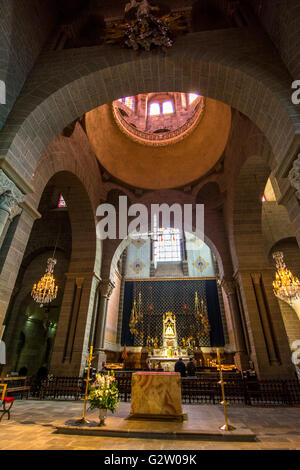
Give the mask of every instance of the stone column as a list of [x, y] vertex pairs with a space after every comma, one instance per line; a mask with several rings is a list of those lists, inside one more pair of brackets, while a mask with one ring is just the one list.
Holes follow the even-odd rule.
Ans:
[[269, 316], [267, 306], [265, 295], [263, 291], [262, 281], [262, 277], [261, 273], [251, 273], [251, 277], [253, 282], [257, 303], [260, 315], [261, 322], [265, 339], [265, 342], [271, 366], [272, 365], [279, 365], [280, 363], [278, 355], [276, 349], [272, 327]]
[[239, 269], [235, 275], [238, 280], [245, 316], [245, 321], [251, 349], [250, 358], [260, 379], [293, 379], [295, 375], [291, 358], [291, 353], [281, 313], [277, 299], [273, 294], [272, 283], [274, 272], [272, 268], [266, 268], [259, 271], [244, 269]]
[[234, 359], [235, 359], [235, 363], [239, 370], [245, 370], [249, 369], [249, 359], [247, 353], [242, 323], [241, 316], [237, 300], [236, 291], [235, 285], [233, 279], [227, 279], [223, 278], [221, 285], [225, 292], [227, 296], [231, 315], [234, 334], [235, 346], [235, 350], [236, 348]]
[[9, 219], [11, 219], [20, 213], [22, 209], [17, 205], [23, 201], [25, 196], [6, 175], [1, 169], [0, 171], [0, 248], [1, 246], [8, 228], [9, 223]]
[[89, 342], [94, 306], [99, 278], [95, 273], [83, 273], [66, 273], [66, 280], [61, 308], [60, 311], [56, 335], [51, 362], [51, 372], [55, 375], [81, 375], [85, 366], [90, 344]]
[[[76, 277], [74, 286], [75, 288], [73, 292], [72, 307], [70, 316], [69, 321], [68, 330], [68, 334], [65, 345], [65, 349], [63, 357], [63, 362], [71, 362], [72, 360], [73, 351], [77, 326], [80, 307], [82, 293], [82, 289], [84, 281], [84, 277]], [[70, 281], [73, 282], [74, 280]]]
[[96, 362], [98, 370], [102, 368], [102, 362], [105, 362], [106, 358], [104, 347], [105, 329], [108, 304], [111, 295], [115, 285], [110, 279], [100, 281], [100, 288], [101, 296], [96, 326], [94, 343], [95, 347], [95, 352], [97, 356]]
[[288, 177], [290, 185], [288, 188], [282, 188], [280, 184], [280, 190], [282, 191], [283, 195], [279, 203], [283, 205], [287, 210], [289, 217], [294, 229], [299, 248], [300, 248], [300, 212], [299, 208], [300, 204], [300, 153], [297, 158], [293, 163], [292, 169], [290, 171]]

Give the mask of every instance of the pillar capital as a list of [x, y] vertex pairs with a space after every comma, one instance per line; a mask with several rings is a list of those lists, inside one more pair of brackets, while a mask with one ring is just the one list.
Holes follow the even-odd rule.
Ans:
[[107, 279], [105, 280], [101, 280], [99, 285], [102, 298], [103, 297], [107, 297], [105, 298], [109, 299], [112, 293], [115, 286], [115, 283], [110, 280], [111, 279]]
[[25, 196], [7, 176], [0, 168], [0, 208], [4, 210], [10, 214], [8, 215], [14, 216], [18, 214], [18, 208], [17, 210], [18, 205], [24, 201]]
[[262, 276], [261, 272], [251, 272], [251, 277], [254, 284], [259, 285], [261, 280]]
[[235, 284], [233, 279], [227, 278], [223, 278], [221, 282], [221, 286], [224, 290], [227, 296], [230, 296], [235, 294]]
[[297, 199], [300, 199], [300, 153], [299, 153], [296, 160], [293, 163], [292, 168], [289, 173], [288, 178], [291, 185], [296, 191], [296, 195]]

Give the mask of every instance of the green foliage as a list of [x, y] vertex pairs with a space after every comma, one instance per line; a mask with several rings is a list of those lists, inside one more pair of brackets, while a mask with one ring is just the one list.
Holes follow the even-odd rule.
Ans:
[[113, 414], [118, 406], [119, 400], [119, 392], [116, 383], [115, 377], [113, 371], [111, 374], [109, 371], [107, 375], [101, 374], [96, 374], [96, 380], [89, 387], [89, 393], [88, 398], [91, 410], [100, 408], [110, 410]]

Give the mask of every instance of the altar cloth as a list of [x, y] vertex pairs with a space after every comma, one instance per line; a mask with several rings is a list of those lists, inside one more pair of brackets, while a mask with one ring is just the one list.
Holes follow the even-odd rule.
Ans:
[[132, 374], [131, 393], [131, 410], [128, 419], [139, 419], [174, 420], [183, 421], [184, 417], [182, 410], [181, 383], [181, 377], [179, 373], [175, 372], [137, 372]]

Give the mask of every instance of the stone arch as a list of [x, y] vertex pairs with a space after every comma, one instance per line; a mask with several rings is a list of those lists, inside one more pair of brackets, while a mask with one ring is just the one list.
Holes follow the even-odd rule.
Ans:
[[[28, 185], [32, 188], [32, 193], [27, 195], [24, 202], [25, 207], [20, 217], [15, 231], [15, 235], [7, 251], [5, 262], [2, 269], [1, 278], [5, 279], [9, 279], [9, 282], [1, 283], [1, 288], [5, 289], [5, 295], [1, 305], [0, 317], [4, 318], [5, 313], [17, 276], [18, 272], [34, 220], [41, 216], [37, 211], [45, 187], [54, 175], [64, 171], [73, 176], [73, 182], [77, 181], [80, 188], [86, 196], [85, 201], [90, 209], [90, 220], [94, 220], [94, 225], [96, 225], [95, 216], [97, 207], [101, 199], [105, 198], [105, 191], [101, 183], [101, 177], [98, 166], [93, 154], [85, 147], [80, 147], [81, 151], [79, 152], [70, 140], [59, 135], [48, 147], [39, 159], [36, 169], [31, 178]], [[94, 260], [95, 264], [94, 268], [96, 273], [100, 274], [101, 254], [101, 242], [96, 238], [97, 249], [96, 250], [97, 256]], [[79, 137], [79, 142], [84, 132], [78, 124], [73, 135], [73, 140]], [[84, 197], [79, 204], [84, 204]], [[11, 270], [11, 266], [14, 266], [14, 271]], [[77, 191], [78, 196], [81, 193]]]
[[[122, 255], [124, 251], [129, 245], [131, 241], [130, 237], [128, 237], [119, 242], [116, 247], [111, 259], [110, 270], [110, 279], [113, 280], [117, 266], [118, 261]], [[219, 271], [224, 272], [222, 259], [218, 250], [215, 244], [205, 235], [204, 240], [204, 241], [208, 247], [209, 245], [209, 247], [216, 258], [219, 270]]]
[[90, 323], [94, 307], [94, 300], [99, 280], [101, 260], [101, 251], [99, 247], [99, 241], [96, 236], [96, 227], [95, 212], [89, 193], [90, 187], [85, 185], [75, 173], [64, 170], [54, 174], [48, 183], [57, 186], [63, 194], [68, 209], [72, 233], [72, 252], [68, 271], [66, 278], [64, 293], [54, 346], [51, 368], [56, 374], [61, 374], [67, 371], [71, 374], [80, 373], [84, 365], [85, 355], [89, 345], [90, 329]]
[[262, 205], [262, 230], [264, 238], [266, 253], [271, 264], [274, 265], [272, 258], [270, 257], [274, 245], [284, 239], [296, 237], [296, 233], [294, 225], [291, 221], [286, 206], [275, 201], [265, 201]]
[[[30, 179], [41, 153], [55, 136], [79, 116], [96, 107], [124, 96], [129, 96], [156, 91], [193, 91], [228, 104], [242, 112], [262, 130], [270, 143], [277, 160], [281, 162], [294, 140], [300, 113], [290, 105], [290, 80], [287, 71], [275, 57], [269, 68], [265, 67], [264, 54], [271, 52], [266, 44], [259, 56], [252, 49], [258, 45], [246, 36], [240, 37], [241, 32], [229, 30], [221, 39], [219, 31], [212, 34], [218, 42], [223, 39], [223, 50], [217, 53], [212, 37], [209, 44], [203, 43], [201, 33], [191, 34], [179, 40], [166, 57], [156, 57], [143, 54], [138, 60], [132, 51], [118, 51], [114, 48], [112, 55], [110, 48], [106, 46], [73, 51], [64, 50], [44, 57], [36, 66], [34, 73], [28, 81], [7, 122], [7, 137], [0, 149], [7, 163]], [[236, 45], [242, 38], [245, 43], [247, 59], [241, 61], [241, 55], [235, 53]], [[252, 52], [256, 63], [249, 63]], [[268, 113], [266, 113], [266, 103], [268, 103]], [[9, 132], [12, 125], [14, 130]]]
[[[241, 170], [235, 186], [234, 196], [233, 217], [233, 240], [231, 240], [231, 249], [234, 267], [252, 267], [258, 270], [260, 266], [264, 266], [267, 260], [263, 244], [261, 219], [262, 207], [262, 197], [264, 189], [270, 173], [270, 169], [267, 163], [262, 160], [261, 156], [253, 155], [246, 160]], [[249, 247], [249, 234], [251, 237], [251, 253], [247, 252], [246, 247]], [[255, 261], [250, 260], [252, 252], [256, 252]]]
[[[26, 320], [25, 313], [29, 306], [36, 314], [44, 316], [43, 310], [33, 300], [31, 296], [31, 290], [34, 283], [38, 281], [43, 274], [46, 264], [47, 259], [52, 256], [54, 247], [45, 247], [44, 250], [39, 249], [27, 256], [25, 261], [25, 265], [22, 269], [17, 280], [17, 285], [7, 313], [7, 316], [5, 321], [6, 325], [4, 336], [7, 348], [7, 367], [13, 370], [15, 362], [17, 351], [16, 337], [26, 328]], [[54, 273], [56, 283], [59, 287], [57, 297], [51, 305], [51, 314], [54, 311], [58, 313], [62, 303], [65, 279], [65, 273], [68, 269], [69, 261], [69, 257], [60, 249], [56, 251], [56, 258], [58, 262], [55, 268]], [[30, 374], [37, 373], [37, 368], [34, 370], [30, 367]], [[34, 362], [38, 363], [38, 359], [34, 359]], [[41, 362], [38, 367], [42, 365]]]
[[[99, 170], [96, 161], [91, 154], [77, 154], [68, 143], [68, 139], [60, 137], [60, 150], [56, 149], [55, 142], [50, 145], [42, 157], [32, 178], [31, 183], [35, 191], [26, 198], [28, 204], [33, 208], [37, 208], [45, 187], [49, 184], [56, 185], [64, 195], [68, 208], [73, 235], [72, 240], [72, 254], [66, 281], [60, 317], [62, 321], [58, 327], [53, 356], [55, 371], [61, 374], [62, 359], [65, 346], [69, 320], [72, 316], [72, 300], [76, 292], [80, 291], [80, 301], [78, 307], [76, 321], [84, 323], [84, 328], [80, 329], [73, 328], [74, 338], [74, 346], [84, 354], [88, 346], [89, 324], [88, 318], [92, 313], [94, 298], [99, 280], [101, 265], [101, 241], [96, 238], [96, 208], [103, 196], [101, 185], [98, 178]], [[25, 224], [18, 225], [16, 243], [19, 236], [28, 239], [30, 235], [33, 219], [28, 223], [29, 216], [24, 212], [21, 217]], [[77, 358], [69, 361], [70, 373], [78, 373], [85, 359]], [[8, 256], [6, 270], [8, 271], [14, 256], [13, 248]], [[14, 258], [14, 263], [16, 270], [14, 279], [11, 275], [10, 294], [13, 288], [18, 271]], [[5, 268], [2, 273], [5, 277]], [[21, 256], [19, 260], [21, 264]]]

